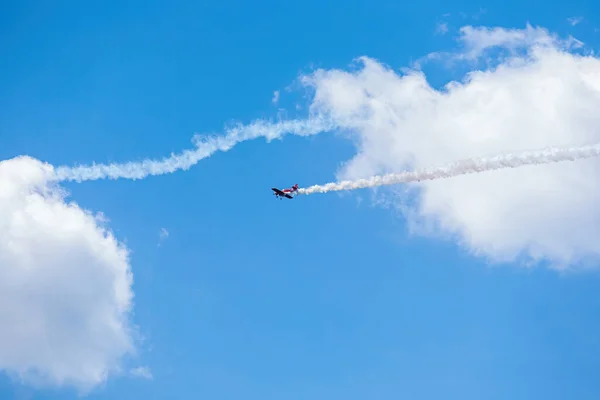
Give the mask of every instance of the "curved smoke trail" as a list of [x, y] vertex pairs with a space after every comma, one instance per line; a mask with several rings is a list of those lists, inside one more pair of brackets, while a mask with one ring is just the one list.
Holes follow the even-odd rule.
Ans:
[[88, 166], [78, 166], [74, 167], [62, 166], [56, 168], [54, 178], [59, 181], [75, 181], [79, 182], [88, 180], [109, 179], [117, 179], [121, 178], [135, 180], [144, 178], [150, 175], [159, 175], [172, 173], [178, 170], [187, 170], [201, 160], [210, 156], [217, 151], [227, 151], [237, 144], [243, 141], [264, 137], [269, 141], [280, 137], [286, 134], [292, 134], [302, 136], [308, 136], [335, 129], [335, 124], [324, 118], [316, 117], [305, 120], [294, 120], [271, 123], [263, 121], [257, 121], [249, 125], [239, 125], [226, 131], [225, 136], [213, 136], [203, 141], [196, 140], [196, 149], [185, 150], [181, 153], [172, 155], [161, 160], [145, 160], [137, 162], [102, 164], [92, 164]]
[[[301, 136], [310, 136], [337, 128], [337, 123], [319, 116], [303, 120], [293, 120], [274, 123], [258, 121], [248, 125], [241, 125], [228, 129], [224, 136], [214, 136], [204, 140], [196, 140], [196, 148], [158, 160], [145, 160], [138, 162], [117, 163], [70, 167], [62, 166], [55, 169], [54, 179], [60, 181], [80, 181], [106, 179], [142, 179], [148, 176], [172, 173], [178, 170], [187, 170], [203, 159], [208, 157], [218, 151], [227, 151], [239, 143], [248, 140], [264, 137], [269, 141], [290, 134]], [[460, 160], [447, 165], [426, 169], [389, 174], [351, 181], [336, 182], [299, 189], [297, 194], [323, 193], [405, 183], [426, 180], [433, 180], [487, 171], [530, 165], [569, 161], [600, 156], [600, 143], [592, 145], [577, 147], [551, 148], [535, 151], [529, 151], [513, 154], [500, 155], [495, 157]]]
[[529, 151], [513, 154], [501, 155], [489, 158], [467, 159], [457, 161], [444, 166], [406, 172], [389, 174], [351, 181], [344, 181], [322, 185], [316, 185], [298, 190], [298, 194], [326, 193], [333, 191], [354, 190], [356, 189], [428, 180], [433, 180], [500, 169], [511, 168], [527, 165], [535, 165], [583, 159], [600, 156], [600, 143], [592, 145], [577, 147], [551, 148], [535, 151]]

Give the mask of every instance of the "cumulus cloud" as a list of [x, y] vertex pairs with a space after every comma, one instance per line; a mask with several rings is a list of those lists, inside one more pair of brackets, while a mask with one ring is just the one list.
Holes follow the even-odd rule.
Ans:
[[[492, 46], [509, 50], [510, 56], [496, 60], [491, 68], [470, 71], [461, 82], [452, 81], [441, 89], [432, 88], [422, 71], [410, 70], [401, 74], [375, 60], [363, 56], [359, 70], [319, 70], [303, 78], [303, 82], [315, 90], [311, 110], [313, 114], [331, 117], [356, 144], [358, 152], [338, 173], [338, 179], [359, 179], [373, 175], [444, 164], [453, 160], [557, 146], [576, 146], [600, 142], [600, 59], [579, 55], [573, 51], [575, 39], [561, 40], [544, 29], [527, 26], [523, 29], [463, 27], [459, 41], [465, 45], [459, 55], [465, 59], [478, 59]], [[495, 261], [515, 261], [523, 257], [531, 261], [549, 260], [557, 267], [600, 255], [600, 165], [597, 159], [573, 163], [526, 167], [408, 185], [409, 190], [398, 194], [397, 203], [407, 216], [415, 232], [453, 237], [472, 252]]]
[[53, 167], [28, 157], [20, 157], [0, 162], [0, 327], [0, 369], [17, 379], [38, 385], [71, 385], [86, 391], [104, 382], [111, 373], [119, 373], [121, 358], [134, 351], [132, 332], [128, 319], [133, 295], [131, 288], [132, 280], [127, 249], [104, 227], [102, 218], [66, 201], [66, 192], [53, 182]]

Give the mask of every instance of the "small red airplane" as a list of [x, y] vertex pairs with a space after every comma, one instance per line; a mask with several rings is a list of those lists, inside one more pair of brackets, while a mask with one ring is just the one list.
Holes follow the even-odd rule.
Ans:
[[280, 198], [285, 197], [289, 199], [293, 199], [294, 194], [297, 192], [298, 188], [298, 184], [295, 184], [294, 186], [290, 188], [286, 188], [282, 190], [276, 188], [272, 188], [273, 191], [275, 196]]

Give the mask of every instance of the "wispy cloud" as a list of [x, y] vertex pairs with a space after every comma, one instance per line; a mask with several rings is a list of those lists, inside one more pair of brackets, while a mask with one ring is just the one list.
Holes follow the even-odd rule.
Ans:
[[577, 25], [582, 22], [584, 18], [580, 16], [578, 17], [571, 17], [567, 18], [567, 21], [573, 26]]
[[[480, 8], [477, 12], [473, 13], [462, 12], [458, 12], [458, 14], [461, 18], [466, 19], [470, 19], [477, 20], [488, 11], [484, 8]], [[451, 14], [449, 13], [445, 14], [445, 15], [449, 16]]]
[[159, 235], [161, 240], [167, 238], [169, 235], [169, 233], [167, 229], [165, 228], [161, 228]]
[[487, 10], [483, 8], [480, 8], [478, 12], [472, 15], [472, 18], [476, 20], [477, 20], [487, 12]]
[[[566, 50], [581, 48], [585, 44], [572, 36], [562, 39], [555, 34], [550, 33], [547, 29], [526, 24], [525, 29], [507, 29], [499, 27], [491, 27], [467, 25], [460, 28], [458, 40], [460, 48], [452, 52], [432, 52], [414, 62], [413, 67], [420, 70], [422, 63], [433, 61], [443, 61], [449, 63], [459, 61], [479, 61], [485, 53], [492, 49], [501, 49], [513, 56], [524, 50], [531, 51], [535, 49], [544, 48], [548, 49], [559, 48]], [[503, 56], [496, 56], [497, 60], [501, 61]]]
[[278, 90], [274, 91], [274, 92], [272, 100], [273, 104], [277, 104], [279, 100], [280, 94], [281, 93]]
[[150, 380], [154, 378], [149, 368], [145, 366], [139, 366], [141, 367], [137, 367], [130, 370], [130, 374], [135, 377], [146, 379]]
[[169, 237], [169, 231], [165, 228], [161, 228], [159, 232], [159, 241], [158, 246], [160, 246], [165, 239]]
[[444, 22], [440, 23], [438, 23], [436, 29], [436, 33], [441, 35], [445, 35], [448, 31], [448, 24]]

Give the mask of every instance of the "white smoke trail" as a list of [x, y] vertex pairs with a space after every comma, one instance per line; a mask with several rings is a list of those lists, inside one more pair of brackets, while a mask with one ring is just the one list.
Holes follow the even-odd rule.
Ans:
[[102, 164], [94, 164], [87, 166], [78, 166], [74, 167], [60, 166], [55, 171], [55, 179], [59, 181], [75, 181], [79, 182], [88, 180], [109, 179], [117, 179], [122, 178], [135, 180], [144, 178], [150, 175], [159, 175], [172, 173], [178, 170], [187, 170], [201, 160], [210, 156], [217, 151], [227, 151], [237, 144], [243, 141], [264, 137], [269, 141], [280, 137], [286, 134], [292, 134], [302, 136], [307, 136], [334, 129], [335, 125], [331, 122], [321, 117], [317, 117], [304, 120], [294, 120], [271, 123], [263, 121], [258, 121], [248, 125], [239, 125], [226, 131], [225, 136], [215, 136], [203, 141], [197, 139], [195, 149], [186, 150], [179, 154], [174, 154], [161, 160], [145, 160], [137, 162]]
[[344, 181], [322, 185], [316, 185], [298, 190], [298, 194], [326, 193], [333, 191], [354, 190], [364, 188], [427, 180], [434, 180], [500, 169], [511, 168], [527, 165], [535, 165], [583, 159], [600, 156], [600, 143], [592, 145], [579, 147], [551, 148], [535, 151], [528, 151], [515, 154], [500, 155], [490, 158], [466, 159], [457, 161], [444, 166], [399, 173], [394, 173], [353, 181]]

